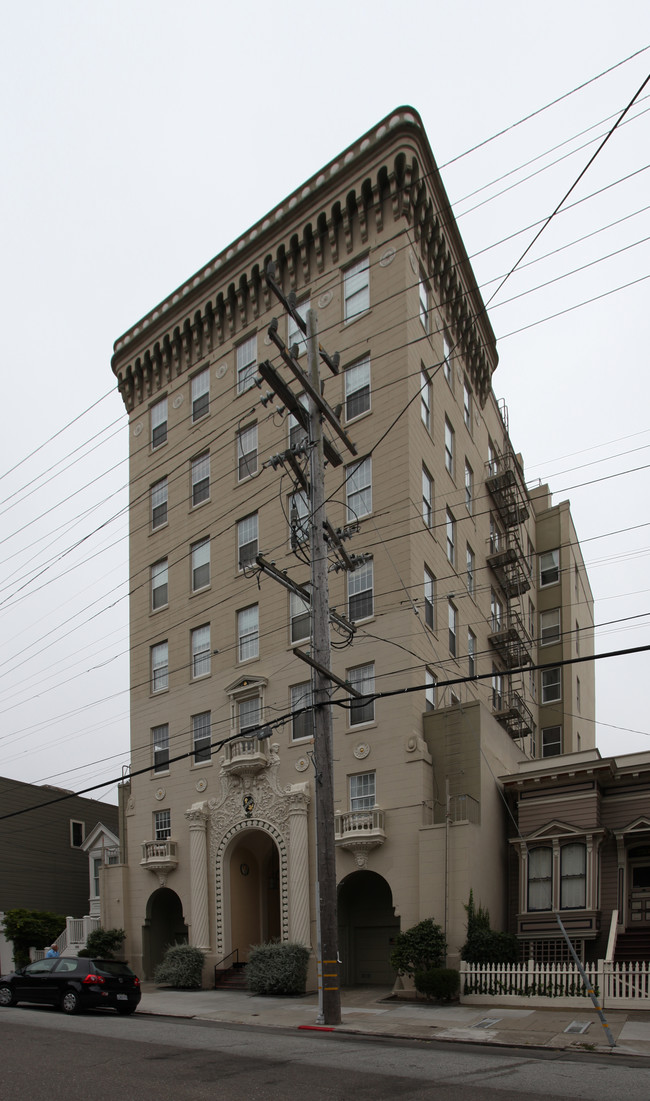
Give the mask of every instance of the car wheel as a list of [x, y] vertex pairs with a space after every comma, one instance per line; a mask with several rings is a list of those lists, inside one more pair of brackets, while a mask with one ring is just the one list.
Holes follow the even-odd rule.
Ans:
[[137, 1007], [134, 1005], [122, 1005], [117, 1007], [116, 1007], [119, 1015], [130, 1015], [134, 1013]]
[[80, 1002], [78, 994], [74, 990], [70, 989], [64, 993], [61, 1002], [61, 1008], [63, 1012], [70, 1015], [78, 1013], [80, 1009]]
[[12, 987], [8, 984], [4, 983], [0, 985], [0, 1006], [12, 1006], [16, 1004], [16, 997]]

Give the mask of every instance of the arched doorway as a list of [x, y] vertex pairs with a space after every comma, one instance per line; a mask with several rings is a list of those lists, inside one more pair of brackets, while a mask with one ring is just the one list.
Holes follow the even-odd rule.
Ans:
[[231, 949], [237, 949], [240, 962], [246, 962], [251, 945], [281, 938], [280, 887], [280, 870], [278, 849], [272, 838], [263, 830], [248, 830], [234, 839], [226, 854], [226, 880], [229, 884]]
[[147, 903], [145, 922], [142, 929], [143, 969], [146, 978], [152, 978], [156, 967], [161, 961], [168, 947], [180, 943], [188, 943], [188, 930], [184, 920], [181, 900], [175, 892], [168, 888], [160, 888], [151, 895]]
[[395, 938], [400, 930], [399, 918], [395, 916], [390, 887], [384, 878], [376, 873], [364, 870], [353, 873], [341, 882], [338, 893], [339, 951], [342, 960], [341, 977], [343, 985], [392, 985], [396, 976], [389, 962]]

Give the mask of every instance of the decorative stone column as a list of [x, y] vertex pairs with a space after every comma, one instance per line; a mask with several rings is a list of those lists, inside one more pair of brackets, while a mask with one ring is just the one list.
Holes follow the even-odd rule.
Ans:
[[190, 857], [190, 893], [191, 917], [190, 940], [193, 945], [204, 950], [209, 950], [210, 945], [208, 895], [207, 834], [208, 812], [206, 802], [195, 804], [184, 814], [189, 823]]
[[306, 784], [291, 785], [289, 793], [290, 808], [289, 813], [289, 828], [290, 844], [288, 868], [289, 936], [291, 941], [301, 943], [309, 947], [311, 943], [310, 930], [310, 900], [309, 893], [310, 885], [307, 811], [309, 804], [309, 792]]

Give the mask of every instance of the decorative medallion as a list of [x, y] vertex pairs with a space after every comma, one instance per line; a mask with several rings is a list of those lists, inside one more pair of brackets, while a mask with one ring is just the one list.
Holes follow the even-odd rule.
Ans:
[[303, 772], [309, 768], [309, 762], [307, 758], [302, 756], [295, 762], [295, 769], [300, 772]]
[[354, 751], [354, 755], [356, 759], [362, 760], [369, 756], [370, 750], [370, 745], [367, 743], [361, 743], [355, 747]]
[[227, 362], [222, 362], [216, 369], [215, 374], [218, 379], [222, 379], [228, 370], [228, 366]]
[[414, 274], [419, 277], [420, 272], [419, 269], [419, 265], [416, 257], [413, 251], [409, 251], [409, 259], [410, 265]]
[[247, 818], [251, 818], [254, 809], [255, 803], [253, 797], [249, 794], [245, 794], [242, 799], [242, 804]]
[[155, 796], [156, 800], [160, 801], [164, 799], [166, 794], [166, 790], [164, 787], [160, 787], [155, 791]]
[[179, 392], [174, 398], [172, 404], [173, 409], [177, 409], [183, 404], [184, 398], [183, 394]]
[[415, 752], [417, 748], [417, 738], [411, 736], [406, 742], [405, 747], [408, 752]]
[[204, 778], [200, 778], [196, 783], [195, 787], [196, 787], [197, 792], [201, 793], [205, 791], [207, 787], [207, 780]]
[[328, 290], [322, 294], [320, 296], [318, 300], [318, 307], [321, 309], [325, 309], [331, 302], [333, 297], [332, 292]]
[[395, 257], [396, 253], [396, 249], [390, 245], [383, 253], [380, 259], [379, 263], [381, 267], [386, 267], [390, 265], [393, 261]]
[[142, 422], [138, 422], [134, 427], [133, 432], [134, 436], [137, 437], [141, 434], [143, 430], [143, 426]]

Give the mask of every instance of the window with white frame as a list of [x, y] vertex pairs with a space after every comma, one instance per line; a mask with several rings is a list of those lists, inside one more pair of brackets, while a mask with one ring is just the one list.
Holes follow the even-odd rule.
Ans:
[[358, 567], [352, 572], [348, 574], [348, 618], [354, 622], [372, 617], [374, 609], [373, 592], [373, 562], [371, 558]]
[[501, 711], [503, 707], [503, 674], [493, 663], [492, 670], [492, 706], [494, 711]]
[[425, 526], [430, 529], [433, 527], [433, 505], [434, 485], [433, 480], [427, 469], [423, 465], [422, 470], [422, 518]]
[[365, 773], [353, 775], [349, 777], [350, 790], [350, 811], [360, 811], [374, 808], [376, 804], [376, 775], [374, 771]]
[[363, 313], [369, 309], [369, 258], [365, 256], [344, 271], [343, 278], [344, 320], [348, 321]]
[[446, 551], [449, 562], [453, 565], [455, 564], [455, 549], [456, 543], [455, 520], [450, 510], [446, 508]]
[[421, 401], [420, 406], [422, 422], [429, 433], [431, 430], [432, 385], [428, 375], [423, 366], [421, 368], [421, 380], [420, 393]]
[[[289, 313], [287, 325], [287, 345], [290, 351], [295, 346], [297, 346], [297, 355], [300, 356], [306, 349], [306, 335], [291, 315]], [[307, 314], [310, 308], [310, 299], [306, 299], [296, 306], [296, 310], [304, 322], [307, 323]]]
[[258, 513], [254, 512], [237, 523], [238, 557], [238, 566], [240, 570], [255, 564], [255, 560], [258, 553]]
[[[374, 691], [374, 663], [363, 665], [347, 670], [347, 679], [352, 688], [363, 695], [371, 695]], [[350, 727], [374, 721], [374, 699], [366, 700], [350, 697], [350, 704], [349, 721]]]
[[559, 567], [560, 563], [559, 559], [560, 555], [559, 548], [554, 550], [543, 552], [539, 555], [540, 575], [540, 587], [543, 587], [555, 584], [559, 581]]
[[237, 432], [236, 440], [237, 444], [237, 460], [238, 480], [241, 481], [255, 474], [258, 468], [258, 438], [257, 425], [253, 424]]
[[530, 912], [551, 910], [553, 902], [552, 881], [552, 850], [549, 846], [531, 848], [528, 852], [528, 897], [527, 910]]
[[420, 271], [419, 280], [419, 313], [420, 321], [424, 329], [425, 333], [429, 334], [429, 298], [428, 289], [424, 277]]
[[463, 419], [466, 427], [471, 433], [472, 423], [472, 396], [470, 387], [467, 378], [464, 378], [463, 393]]
[[151, 602], [152, 610], [155, 611], [167, 605], [168, 601], [168, 559], [164, 558], [151, 566], [150, 574], [151, 580]]
[[561, 615], [560, 608], [555, 608], [541, 612], [539, 617], [540, 621], [540, 642], [542, 646], [559, 642], [561, 635]]
[[475, 587], [475, 553], [468, 543], [466, 545], [466, 574], [467, 590], [470, 595], [474, 595]]
[[261, 701], [260, 696], [256, 695], [238, 700], [237, 707], [238, 731], [243, 734], [260, 726], [261, 719]]
[[159, 692], [168, 689], [168, 642], [164, 641], [151, 646], [151, 684], [152, 692]]
[[152, 530], [155, 530], [167, 523], [168, 511], [168, 481], [166, 476], [151, 486], [151, 518]]
[[256, 371], [257, 343], [257, 336], [253, 335], [238, 345], [236, 350], [237, 372], [237, 393], [240, 394], [253, 387]]
[[471, 629], [468, 628], [467, 648], [468, 660], [468, 675], [473, 678], [476, 674], [476, 636]]
[[100, 869], [102, 866], [102, 861], [101, 857], [92, 857], [92, 890], [93, 892], [92, 897], [96, 899], [100, 897]]
[[191, 582], [192, 592], [195, 592], [210, 585], [210, 538], [208, 537], [192, 545], [191, 550]]
[[473, 510], [474, 480], [473, 471], [469, 463], [466, 458], [465, 463], [465, 502], [468, 513], [471, 515]]
[[444, 376], [449, 386], [453, 389], [452, 351], [452, 344], [446, 329], [443, 333], [443, 370]]
[[300, 489], [290, 496], [289, 503], [290, 535], [290, 542], [292, 549], [309, 541], [310, 531], [310, 510], [307, 495], [304, 490]]
[[494, 477], [498, 472], [498, 457], [496, 449], [491, 439], [489, 439], [488, 442], [488, 463], [487, 461], [488, 477]]
[[533, 603], [529, 597], [528, 604], [528, 631], [531, 638], [535, 638], [535, 607]]
[[309, 603], [302, 598], [298, 593], [290, 592], [290, 635], [291, 643], [296, 643], [308, 641], [311, 635], [311, 615]]
[[169, 724], [165, 723], [152, 728], [153, 767], [155, 772], [159, 772], [168, 771], [170, 754], [169, 743]]
[[370, 359], [367, 357], [358, 363], [348, 368], [344, 373], [345, 395], [345, 416], [347, 422], [370, 410]]
[[584, 843], [571, 843], [562, 845], [560, 849], [560, 909], [584, 909], [586, 905], [586, 847]]
[[197, 506], [210, 498], [210, 457], [208, 452], [191, 461], [191, 494], [192, 506]]
[[562, 750], [562, 729], [560, 725], [555, 725], [541, 728], [541, 756], [546, 757], [555, 756], [561, 754]]
[[368, 515], [372, 512], [372, 475], [371, 460], [369, 457], [347, 468], [346, 490], [347, 510], [347, 522], [353, 522], [362, 517]]
[[491, 617], [491, 629], [493, 633], [501, 631], [503, 627], [504, 623], [503, 603], [496, 593], [494, 589], [491, 589], [490, 599]]
[[194, 764], [198, 764], [205, 763], [211, 760], [212, 751], [211, 748], [211, 711], [206, 711], [192, 716], [192, 740], [193, 760]]
[[[288, 418], [289, 438], [289, 446], [295, 448], [305, 445], [308, 438], [308, 432], [293, 413], [290, 413]], [[298, 404], [306, 410], [308, 407], [308, 395], [302, 392], [297, 398]]]
[[493, 514], [490, 514], [490, 533], [489, 538], [490, 554], [498, 553], [501, 549], [502, 545], [502, 534], [498, 524]]
[[159, 841], [165, 840], [171, 837], [171, 817], [169, 809], [154, 811], [153, 817], [154, 833], [154, 840]]
[[559, 701], [561, 700], [561, 670], [560, 666], [541, 670], [541, 700], [542, 704], [546, 704]]
[[151, 448], [155, 449], [165, 443], [167, 439], [168, 423], [168, 408], [167, 397], [164, 397], [151, 406], [150, 414], [151, 432]]
[[433, 673], [429, 668], [425, 668], [425, 711], [435, 710], [436, 704], [436, 697], [437, 679]]
[[209, 413], [210, 397], [210, 373], [209, 368], [205, 368], [193, 377], [191, 381], [192, 421], [194, 423]]
[[210, 624], [205, 624], [196, 628], [191, 631], [191, 645], [192, 677], [195, 679], [206, 676], [211, 672]]
[[246, 661], [259, 656], [259, 606], [256, 604], [238, 611], [237, 616], [238, 657], [240, 662]]
[[445, 466], [449, 474], [453, 477], [454, 471], [454, 459], [455, 433], [448, 419], [445, 416], [444, 432]]
[[448, 631], [449, 651], [452, 657], [457, 657], [457, 642], [458, 620], [458, 614], [457, 609], [451, 600], [448, 600]]
[[425, 622], [431, 629], [435, 629], [435, 577], [425, 565], [424, 570], [424, 608]]
[[292, 740], [296, 741], [305, 738], [311, 738], [313, 734], [313, 711], [304, 709], [312, 707], [312, 692], [311, 683], [308, 681], [291, 687], [290, 698], [292, 717]]

